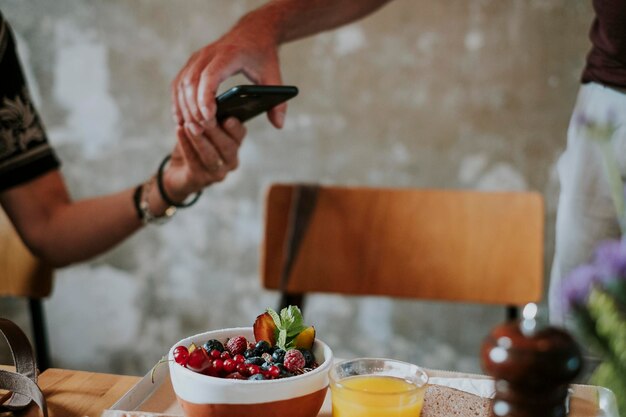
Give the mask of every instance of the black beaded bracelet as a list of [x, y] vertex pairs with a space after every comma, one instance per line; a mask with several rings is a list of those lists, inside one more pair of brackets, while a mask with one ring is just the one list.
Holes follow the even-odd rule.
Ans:
[[178, 203], [173, 201], [166, 193], [163, 181], [163, 176], [165, 167], [167, 163], [171, 158], [171, 155], [167, 155], [163, 160], [160, 165], [158, 169], [157, 176], [157, 184], [159, 192], [161, 197], [168, 205], [173, 206], [179, 208], [184, 208], [189, 207], [196, 203], [201, 195], [203, 191], [198, 191], [191, 201], [187, 202]]

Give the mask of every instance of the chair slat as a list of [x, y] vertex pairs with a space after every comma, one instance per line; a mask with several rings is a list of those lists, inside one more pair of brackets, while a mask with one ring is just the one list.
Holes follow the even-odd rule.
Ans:
[[[490, 192], [441, 190], [320, 187], [315, 210], [293, 268], [287, 290], [293, 293], [326, 292], [360, 295], [376, 295], [434, 300], [516, 305], [540, 301], [543, 289], [543, 241], [544, 209], [541, 195], [533, 192]], [[268, 289], [279, 289], [280, 277], [293, 185], [273, 185], [269, 191], [266, 203], [266, 227], [261, 259], [262, 284]]]

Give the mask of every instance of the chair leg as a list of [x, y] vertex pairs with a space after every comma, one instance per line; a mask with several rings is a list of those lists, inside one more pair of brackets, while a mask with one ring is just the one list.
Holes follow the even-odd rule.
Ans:
[[510, 305], [506, 307], [506, 316], [507, 320], [515, 320], [519, 318], [519, 312], [518, 307], [513, 305]]
[[281, 293], [281, 297], [279, 305], [279, 312], [284, 308], [289, 307], [287, 306], [293, 305], [298, 306], [302, 311], [304, 304], [304, 294], [295, 294], [285, 292]]
[[29, 298], [29, 306], [31, 317], [37, 363], [39, 371], [42, 372], [50, 367], [50, 358], [48, 349], [48, 345], [45, 322], [43, 304], [41, 299], [37, 299]]

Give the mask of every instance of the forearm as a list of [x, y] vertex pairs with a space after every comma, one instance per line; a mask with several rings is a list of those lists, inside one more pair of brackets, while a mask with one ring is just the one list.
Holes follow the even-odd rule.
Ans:
[[338, 27], [345, 24], [359, 19], [373, 12], [392, 0], [273, 0], [242, 17], [235, 27], [240, 26], [252, 25], [266, 30], [273, 31], [277, 45], [285, 43]]
[[[106, 251], [126, 238], [142, 226], [133, 201], [133, 188], [109, 195], [72, 202], [69, 197], [60, 173], [54, 171], [23, 185], [7, 191], [0, 196], [1, 203], [23, 241], [35, 255], [55, 266], [63, 266], [88, 259]], [[166, 207], [155, 187], [151, 187], [150, 192], [146, 195], [151, 212], [156, 216], [162, 215]]]
[[57, 207], [46, 220], [40, 223], [39, 230], [31, 235], [27, 242], [34, 253], [56, 266], [63, 266], [73, 263], [83, 261], [111, 249], [141, 227], [142, 223], [138, 216], [132, 200], [133, 189], [129, 189], [121, 192], [105, 196], [77, 201]]

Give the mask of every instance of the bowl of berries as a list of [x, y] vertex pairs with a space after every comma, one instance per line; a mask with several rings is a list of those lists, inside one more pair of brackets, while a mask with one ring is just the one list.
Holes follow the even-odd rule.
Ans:
[[186, 417], [217, 417], [254, 415], [260, 417], [315, 417], [321, 408], [328, 386], [328, 372], [333, 360], [332, 350], [322, 341], [316, 338], [314, 326], [304, 326], [300, 310], [295, 306], [289, 306], [278, 313], [270, 309], [256, 318], [253, 327], [232, 328], [210, 331], [183, 339], [171, 348], [168, 355], [172, 385], [178, 401]]

